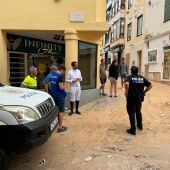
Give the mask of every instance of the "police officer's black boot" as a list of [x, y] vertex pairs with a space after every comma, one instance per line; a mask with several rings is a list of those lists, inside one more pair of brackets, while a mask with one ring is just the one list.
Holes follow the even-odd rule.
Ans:
[[81, 114], [78, 109], [79, 107], [79, 101], [76, 101], [76, 114], [82, 115]]
[[70, 111], [69, 115], [70, 117], [73, 113], [74, 102], [70, 102], [70, 107], [71, 113]]
[[135, 118], [134, 118], [130, 116], [129, 116], [131, 127], [130, 129], [127, 129], [127, 133], [131, 134], [132, 135], [136, 135], [136, 129], [135, 122]]

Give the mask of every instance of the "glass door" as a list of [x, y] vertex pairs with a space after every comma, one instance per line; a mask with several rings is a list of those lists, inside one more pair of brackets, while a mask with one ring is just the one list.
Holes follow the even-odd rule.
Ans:
[[163, 79], [166, 80], [170, 80], [170, 52], [165, 52], [164, 55], [164, 62], [163, 75]]

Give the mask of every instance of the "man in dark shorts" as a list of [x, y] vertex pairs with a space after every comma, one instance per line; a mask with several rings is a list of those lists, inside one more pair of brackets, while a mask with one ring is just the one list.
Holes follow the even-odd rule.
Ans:
[[136, 135], [136, 120], [137, 122], [137, 127], [139, 130], [143, 130], [142, 115], [141, 111], [142, 107], [142, 102], [144, 101], [144, 97], [145, 95], [152, 87], [151, 83], [145, 78], [143, 76], [139, 75], [138, 74], [138, 67], [134, 66], [132, 66], [131, 69], [131, 75], [126, 78], [125, 83], [125, 94], [127, 101], [127, 111], [129, 115], [129, 117], [131, 128], [127, 130], [127, 134], [128, 133], [132, 135]]
[[106, 96], [105, 92], [104, 94], [106, 79], [107, 81], [106, 71], [105, 64], [105, 60], [103, 59], [101, 59], [100, 70], [100, 80], [101, 84], [100, 91], [100, 95]]
[[119, 70], [121, 78], [121, 83], [123, 89], [124, 82], [128, 74], [128, 67], [126, 63], [125, 62], [125, 58], [122, 58], [122, 61], [119, 66]]
[[53, 98], [55, 103], [58, 107], [59, 108], [59, 112], [58, 116], [59, 126], [57, 132], [59, 133], [63, 132], [67, 130], [67, 127], [62, 126], [63, 122], [63, 118], [65, 110], [65, 103], [66, 91], [65, 93], [66, 84], [63, 78], [63, 76], [65, 72], [66, 68], [62, 65], [63, 66], [58, 66], [58, 71], [56, 72], [51, 73], [48, 80], [49, 81], [48, 83], [50, 84], [48, 92], [49, 92], [49, 93]]

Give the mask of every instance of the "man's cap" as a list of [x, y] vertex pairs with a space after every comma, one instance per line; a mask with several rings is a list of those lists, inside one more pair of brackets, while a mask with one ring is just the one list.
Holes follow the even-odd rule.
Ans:
[[133, 71], [138, 71], [138, 67], [136, 66], [132, 66], [130, 70]]
[[50, 69], [50, 71], [57, 70], [57, 66], [51, 66]]

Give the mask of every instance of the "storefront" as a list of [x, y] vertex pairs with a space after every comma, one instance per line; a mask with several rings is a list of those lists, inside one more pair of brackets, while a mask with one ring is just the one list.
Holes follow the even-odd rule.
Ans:
[[121, 62], [121, 61], [123, 54], [123, 48], [125, 47], [121, 46], [117, 46], [119, 47], [114, 48], [113, 52], [114, 50], [114, 59], [117, 59], [118, 60], [118, 64], [122, 63]]
[[[49, 69], [51, 65], [65, 64], [65, 44], [64, 44], [38, 39], [30, 37], [12, 34], [7, 34], [7, 42], [8, 58], [8, 62], [9, 66], [8, 69], [9, 77], [9, 81], [10, 85], [15, 86], [20, 86], [25, 76], [29, 74], [29, 70], [30, 66], [36, 66], [38, 69], [38, 74], [37, 78], [38, 84], [38, 88], [43, 89], [43, 81], [45, 76], [49, 73]], [[97, 73], [96, 75], [97, 69], [97, 44], [94, 44], [82, 41], [78, 41], [78, 57], [79, 69], [81, 70], [83, 79], [82, 84], [82, 89], [95, 89], [96, 87]]]
[[38, 86], [41, 90], [43, 87], [43, 81], [45, 76], [49, 73], [49, 69], [51, 65], [65, 64], [64, 57], [65, 59], [65, 46], [66, 45], [53, 42], [28, 37], [24, 36], [11, 34], [7, 34], [7, 41], [8, 59], [8, 63], [9, 65], [8, 70], [9, 76], [9, 81], [10, 85], [15, 86], [20, 86], [25, 76], [29, 74], [29, 70], [30, 66], [36, 66], [38, 69], [38, 75], [37, 79], [38, 83]]

